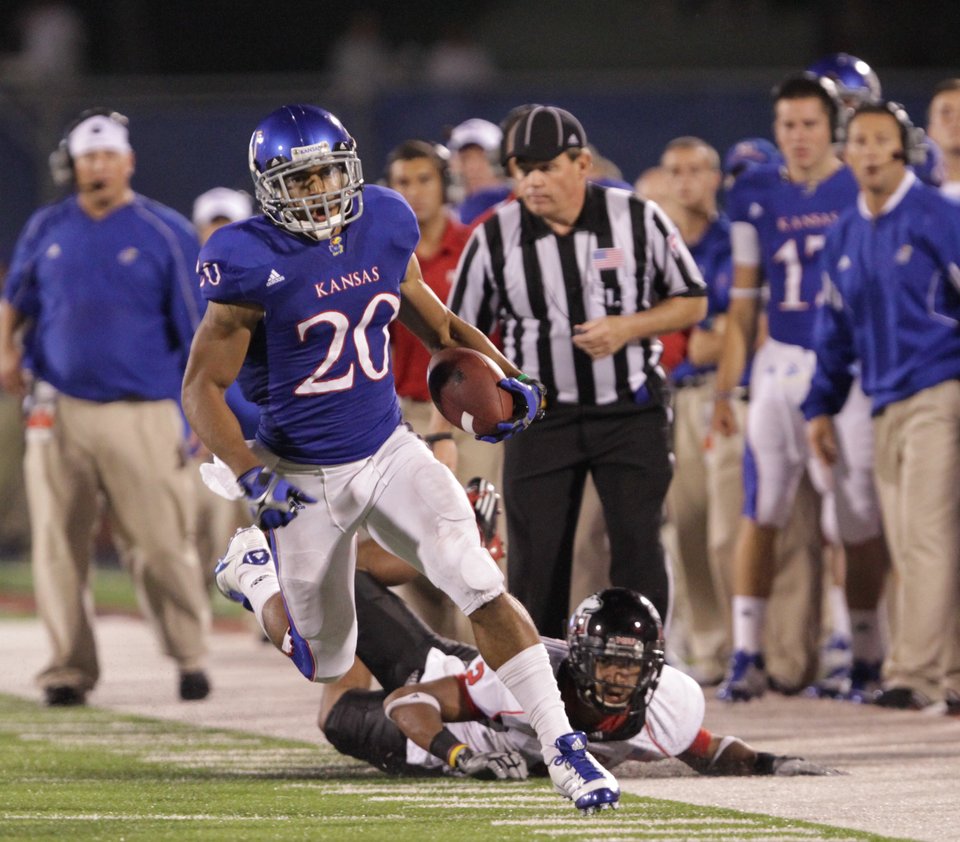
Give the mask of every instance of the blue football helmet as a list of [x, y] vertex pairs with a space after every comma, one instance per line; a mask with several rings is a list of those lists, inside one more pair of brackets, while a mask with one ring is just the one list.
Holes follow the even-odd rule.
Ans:
[[927, 184], [939, 189], [945, 178], [945, 163], [943, 153], [938, 144], [924, 132], [921, 137], [915, 141], [916, 151], [911, 162], [912, 167], [918, 177]]
[[842, 52], [823, 57], [809, 66], [806, 70], [821, 78], [830, 79], [836, 86], [838, 96], [845, 106], [854, 107], [864, 102], [879, 102], [882, 98], [882, 90], [878, 76], [866, 62], [854, 56]]
[[[362, 190], [364, 181], [355, 141], [336, 117], [322, 108], [306, 105], [290, 105], [282, 107], [264, 118], [253, 132], [249, 149], [249, 165], [257, 199], [265, 215], [276, 224], [292, 232], [311, 235], [319, 240], [327, 239], [338, 229], [359, 218], [363, 210]], [[318, 167], [333, 167], [339, 174], [340, 185], [335, 189], [296, 198], [291, 197], [288, 187], [291, 179]]]
[[757, 137], [742, 139], [728, 149], [723, 160], [724, 186], [728, 189], [740, 174], [756, 166], [767, 164], [775, 164], [782, 165], [783, 161], [782, 154], [772, 142], [764, 138]]
[[[655, 606], [636, 591], [618, 587], [609, 588], [587, 597], [575, 609], [568, 623], [567, 640], [569, 650], [568, 665], [581, 699], [595, 709], [606, 714], [636, 713], [642, 716], [658, 684], [664, 663], [664, 641], [661, 621]], [[597, 664], [605, 659], [624, 662], [640, 667], [635, 685], [624, 686], [597, 679]], [[610, 689], [626, 690], [629, 694], [617, 693], [624, 701], [611, 701]]]

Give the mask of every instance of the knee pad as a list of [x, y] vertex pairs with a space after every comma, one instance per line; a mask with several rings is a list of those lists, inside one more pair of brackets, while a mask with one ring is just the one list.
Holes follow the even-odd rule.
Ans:
[[443, 524], [438, 531], [436, 545], [430, 549], [431, 560], [424, 564], [428, 577], [451, 598], [461, 611], [467, 615], [504, 591], [504, 575], [493, 560], [489, 552], [480, 545], [478, 529], [472, 519], [465, 523], [459, 522]]

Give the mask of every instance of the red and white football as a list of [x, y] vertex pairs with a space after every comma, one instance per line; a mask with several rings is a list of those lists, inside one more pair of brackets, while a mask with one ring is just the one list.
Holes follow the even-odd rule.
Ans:
[[493, 435], [497, 430], [497, 424], [511, 419], [514, 411], [512, 394], [496, 386], [506, 375], [494, 361], [479, 352], [465, 348], [446, 348], [434, 354], [427, 370], [428, 387], [433, 401], [446, 420], [465, 431], [480, 436]]

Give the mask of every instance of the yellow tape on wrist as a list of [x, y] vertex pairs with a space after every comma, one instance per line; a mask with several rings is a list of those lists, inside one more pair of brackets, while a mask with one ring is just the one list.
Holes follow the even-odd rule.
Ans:
[[452, 768], [456, 768], [456, 762], [457, 758], [463, 750], [468, 748], [467, 744], [461, 743], [452, 748], [449, 753], [447, 759], [447, 765]]

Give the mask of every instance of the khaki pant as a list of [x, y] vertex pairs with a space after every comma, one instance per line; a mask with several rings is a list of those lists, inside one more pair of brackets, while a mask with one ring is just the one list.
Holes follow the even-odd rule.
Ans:
[[0, 549], [16, 553], [25, 548], [28, 542], [28, 519], [23, 477], [23, 461], [24, 445], [21, 400], [0, 392], [0, 499], [4, 500], [0, 511]]
[[69, 685], [88, 691], [99, 679], [99, 667], [92, 628], [93, 603], [89, 586], [92, 538], [97, 521], [99, 493], [105, 496], [131, 572], [139, 605], [153, 626], [164, 650], [184, 672], [201, 668], [206, 657], [210, 609], [193, 541], [193, 490], [182, 453], [183, 429], [179, 411], [173, 401], [96, 403], [59, 396], [55, 424], [47, 437], [28, 436], [24, 465], [31, 520], [33, 573], [38, 612], [49, 634], [53, 657], [38, 679], [41, 686]]
[[905, 686], [919, 691], [936, 701], [943, 698], [945, 689], [960, 691], [960, 686], [945, 687], [947, 681], [958, 681], [955, 627], [960, 600], [958, 596], [960, 559], [960, 380], [949, 380], [889, 406], [875, 421], [876, 480], [895, 577], [892, 587], [893, 611], [896, 618], [884, 677], [886, 686]]
[[[675, 405], [675, 446], [676, 470], [668, 497], [668, 514], [675, 531], [677, 551], [675, 561], [677, 614], [686, 635], [686, 655], [703, 676], [722, 672], [732, 648], [731, 605], [733, 590], [734, 551], [743, 503], [742, 468], [744, 441], [741, 433], [729, 437], [709, 432], [714, 393], [712, 378], [703, 384], [677, 390]], [[819, 529], [819, 497], [806, 479], [800, 485], [789, 522], [778, 538], [775, 580], [765, 627], [765, 656], [769, 673], [787, 688], [798, 688], [812, 680], [816, 669], [822, 565], [822, 545]], [[740, 431], [745, 428], [747, 403], [735, 400], [734, 407]]]
[[[714, 475], [728, 468], [705, 443], [709, 442], [709, 426], [714, 394], [714, 378], [710, 376], [701, 384], [678, 388], [674, 395], [674, 445], [675, 471], [667, 499], [668, 518], [675, 531], [676, 552], [673, 556], [675, 581], [677, 585], [675, 603], [685, 632], [687, 661], [702, 678], [722, 675], [729, 652], [727, 625], [728, 606], [724, 605], [722, 579], [729, 570], [729, 561], [725, 564], [722, 554], [726, 545], [732, 553], [732, 541], [736, 534], [728, 528], [730, 514], [737, 523], [739, 513], [735, 509], [737, 494], [719, 484]], [[739, 482], [739, 465], [725, 478], [733, 485]], [[714, 509], [721, 509], [724, 517], [716, 516]], [[734, 448], [726, 449], [735, 458]]]

